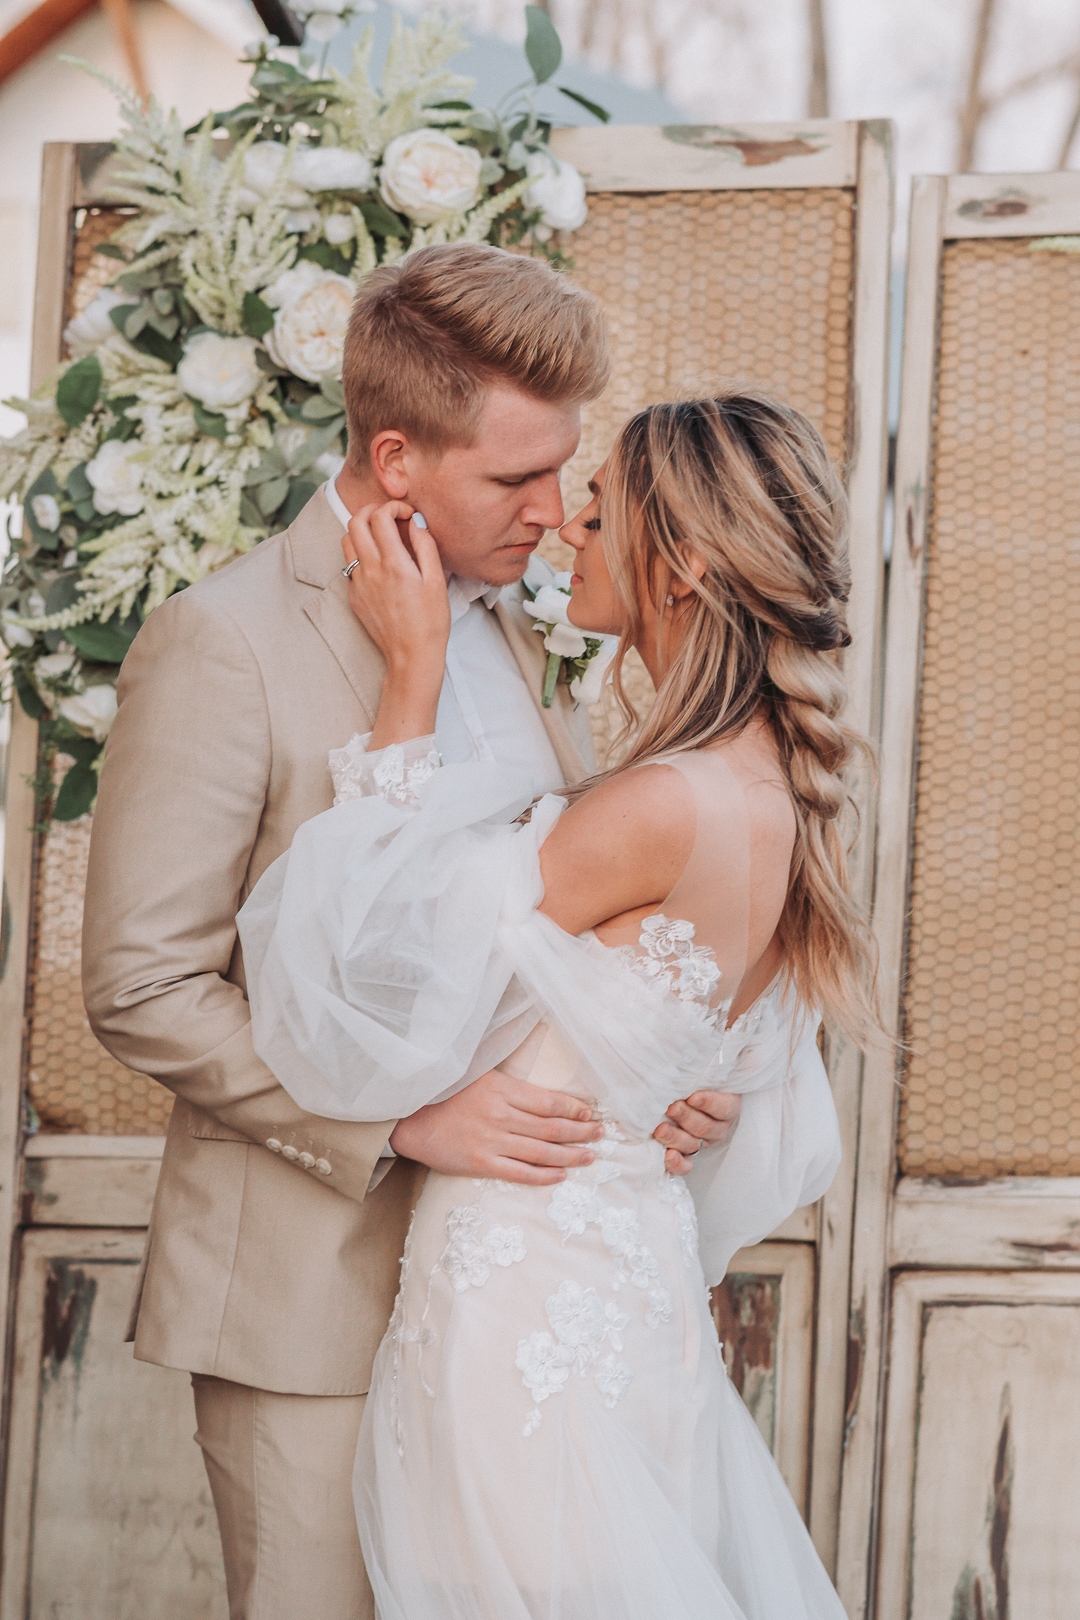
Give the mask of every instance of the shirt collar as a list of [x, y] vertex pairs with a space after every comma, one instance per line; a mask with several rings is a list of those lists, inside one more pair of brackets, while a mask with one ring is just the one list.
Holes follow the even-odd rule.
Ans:
[[[452, 619], [460, 617], [474, 601], [480, 600], [490, 609], [494, 608], [503, 588], [498, 585], [491, 585], [484, 582], [451, 576], [448, 584], [451, 600]], [[344, 528], [346, 529], [352, 515], [338, 494], [335, 477], [327, 481], [324, 492], [329, 506]]]

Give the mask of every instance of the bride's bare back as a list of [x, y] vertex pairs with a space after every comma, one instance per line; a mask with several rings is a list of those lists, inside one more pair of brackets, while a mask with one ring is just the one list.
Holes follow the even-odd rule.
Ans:
[[540, 855], [546, 895], [541, 909], [570, 934], [592, 929], [605, 946], [640, 946], [644, 919], [657, 915], [694, 924], [693, 946], [713, 951], [720, 974], [712, 1005], [727, 1003], [728, 1019], [739, 1017], [769, 985], [784, 962], [777, 929], [786, 899], [797, 823], [775, 742], [767, 723], [758, 721], [733, 740], [635, 768], [604, 783], [573, 805], [549, 835]]

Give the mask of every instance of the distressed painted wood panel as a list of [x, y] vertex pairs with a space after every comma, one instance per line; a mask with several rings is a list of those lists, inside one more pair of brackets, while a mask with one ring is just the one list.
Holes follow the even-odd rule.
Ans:
[[1080, 1274], [1042, 1276], [1019, 1273], [903, 1273], [895, 1280], [890, 1355], [892, 1374], [887, 1416], [877, 1620], [1076, 1620], [1080, 1576]]
[[0, 1620], [190, 1620], [225, 1620], [227, 1612], [216, 1521], [199, 1450], [193, 1439], [195, 1421], [188, 1375], [136, 1362], [123, 1338], [142, 1250], [142, 1233], [39, 1231], [23, 1237], [17, 1303]]
[[712, 1292], [713, 1315], [723, 1347], [725, 1367], [770, 1449], [801, 1512], [806, 1515], [809, 1454], [815, 1282], [815, 1249], [809, 1244], [768, 1242], [737, 1252], [721, 1285]]

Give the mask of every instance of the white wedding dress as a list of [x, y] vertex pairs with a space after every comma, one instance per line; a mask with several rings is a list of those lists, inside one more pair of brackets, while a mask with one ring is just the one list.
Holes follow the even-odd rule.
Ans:
[[[376, 1361], [354, 1473], [358, 1524], [380, 1620], [843, 1620], [843, 1611], [766, 1446], [726, 1374], [707, 1295], [737, 1248], [763, 1238], [798, 1205], [818, 1199], [839, 1161], [837, 1121], [810, 1014], [777, 981], [727, 1030], [726, 1015], [746, 962], [750, 867], [743, 791], [727, 765], [711, 751], [668, 759], [694, 791], [699, 824], [691, 861], [661, 911], [645, 920], [639, 949], [607, 949], [592, 933], [572, 938], [540, 913], [539, 847], [565, 805], [547, 796], [526, 824], [514, 823], [530, 798], [520, 777], [496, 765], [437, 766], [428, 742], [365, 757], [358, 739], [334, 758], [341, 803], [299, 829], [290, 852], [266, 872], [239, 917], [257, 1049], [303, 1108], [339, 1119], [392, 1119], [454, 1092], [491, 1066], [593, 1100], [606, 1124], [595, 1162], [548, 1189], [429, 1174], [412, 1222], [394, 1314]], [[744, 1093], [741, 1118], [729, 1147], [701, 1149], [688, 1182], [668, 1175], [652, 1132], [671, 1102], [705, 1085]]]

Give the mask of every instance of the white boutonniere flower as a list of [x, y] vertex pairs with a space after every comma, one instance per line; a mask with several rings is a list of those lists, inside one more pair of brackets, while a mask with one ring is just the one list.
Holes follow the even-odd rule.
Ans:
[[533, 628], [543, 635], [548, 658], [541, 700], [544, 708], [550, 707], [561, 672], [575, 701], [590, 704], [598, 700], [605, 676], [618, 645], [618, 637], [604, 635], [590, 636], [569, 622], [567, 611], [571, 596], [569, 572], [556, 574], [551, 583], [535, 588], [522, 581], [527, 600], [521, 605], [535, 621]]

